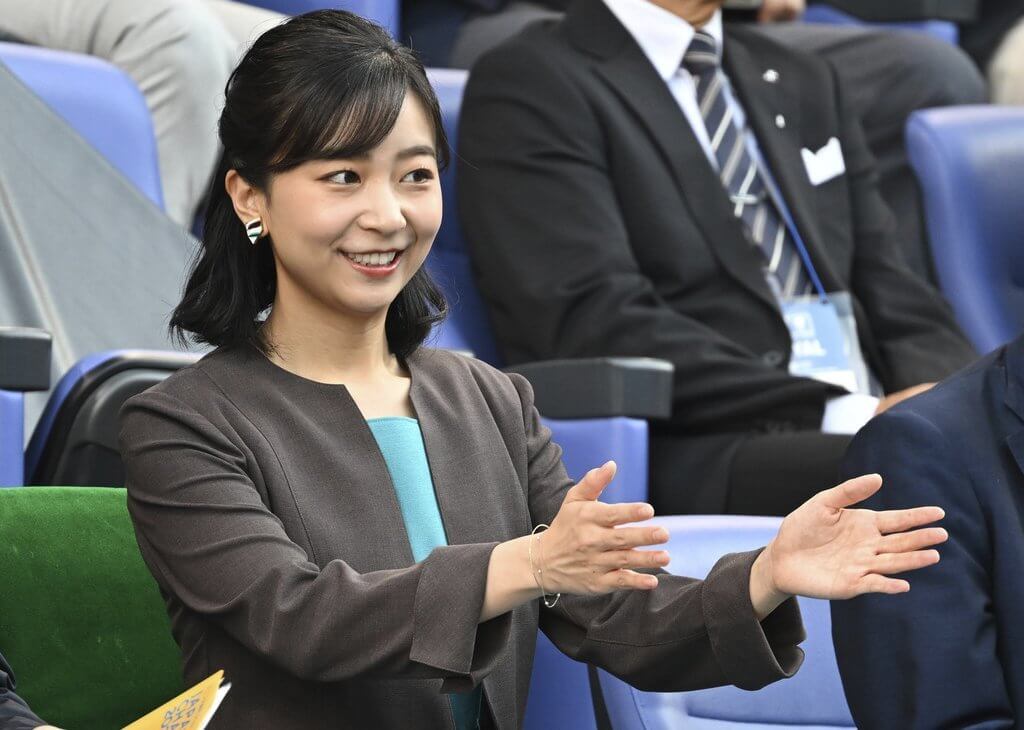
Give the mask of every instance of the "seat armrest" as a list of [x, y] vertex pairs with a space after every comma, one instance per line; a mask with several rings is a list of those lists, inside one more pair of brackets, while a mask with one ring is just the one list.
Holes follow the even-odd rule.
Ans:
[[890, 0], [823, 0], [824, 4], [834, 7], [862, 20], [877, 22], [889, 22], [935, 20], [959, 22], [973, 22], [978, 18], [979, 0], [901, 0], [897, 3]]
[[674, 366], [668, 361], [649, 358], [601, 357], [542, 361], [527, 363], [506, 368], [506, 372], [519, 373], [530, 382], [534, 390], [536, 407], [544, 417], [556, 419], [577, 419], [623, 417], [650, 419], [667, 418], [671, 415]]
[[33, 328], [11, 327], [0, 327], [0, 390], [6, 390], [23, 392], [48, 390], [50, 385], [51, 335], [45, 330]]

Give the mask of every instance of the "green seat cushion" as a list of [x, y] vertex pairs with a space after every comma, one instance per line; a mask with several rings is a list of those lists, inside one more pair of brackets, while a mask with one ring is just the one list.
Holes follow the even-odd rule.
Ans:
[[0, 490], [0, 649], [10, 662], [18, 681], [18, 692], [45, 721], [73, 730], [106, 730], [123, 727], [183, 691], [178, 648], [171, 636], [167, 614], [158, 587], [141, 559], [127, 510], [125, 489], [72, 487], [25, 487]]

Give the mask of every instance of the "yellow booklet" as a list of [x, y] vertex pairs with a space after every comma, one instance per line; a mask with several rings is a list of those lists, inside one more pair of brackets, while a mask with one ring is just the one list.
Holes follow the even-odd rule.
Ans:
[[204, 730], [230, 688], [230, 683], [224, 682], [222, 669], [172, 700], [124, 728], [122, 730]]

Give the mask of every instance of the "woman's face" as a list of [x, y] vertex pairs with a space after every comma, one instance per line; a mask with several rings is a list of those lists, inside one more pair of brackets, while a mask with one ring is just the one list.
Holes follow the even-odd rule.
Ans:
[[423, 263], [442, 222], [442, 206], [434, 128], [417, 96], [408, 93], [394, 128], [381, 144], [360, 158], [311, 161], [272, 178], [268, 193], [262, 200], [264, 229], [272, 237], [277, 270], [277, 298], [296, 297], [336, 312], [362, 318], [385, 315], [388, 307]]

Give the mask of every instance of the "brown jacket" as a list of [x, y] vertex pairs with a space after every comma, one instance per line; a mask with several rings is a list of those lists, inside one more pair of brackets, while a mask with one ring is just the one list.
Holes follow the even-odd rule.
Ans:
[[122, 413], [121, 447], [127, 470], [128, 501], [142, 554], [165, 595], [175, 638], [182, 648], [185, 680], [191, 684], [222, 667], [234, 686], [210, 728], [453, 728], [446, 691], [463, 691], [482, 681], [485, 693], [482, 726], [508, 730], [521, 726], [538, 626], [568, 655], [601, 666], [644, 689], [681, 690], [730, 683], [753, 689], [793, 673], [801, 664], [803, 631], [795, 601], [788, 601], [762, 624], [757, 623], [748, 596], [749, 571], [756, 552], [725, 557], [705, 582], [669, 576], [651, 593], [625, 592], [599, 597], [566, 597], [551, 611], [534, 601], [479, 625], [490, 553], [496, 543], [527, 534], [535, 524], [553, 519], [571, 482], [532, 402], [532, 392], [526, 380], [453, 353], [422, 348], [406, 363], [412, 377], [411, 398], [419, 419], [449, 544], [415, 565], [389, 474], [371, 431], [344, 386], [321, 384], [284, 371], [254, 349], [218, 350], [127, 403]]

